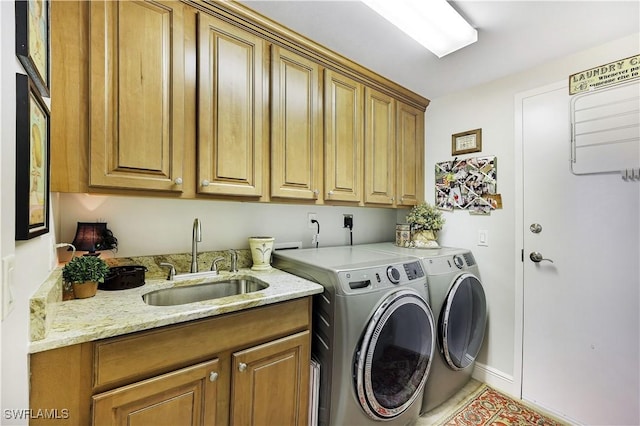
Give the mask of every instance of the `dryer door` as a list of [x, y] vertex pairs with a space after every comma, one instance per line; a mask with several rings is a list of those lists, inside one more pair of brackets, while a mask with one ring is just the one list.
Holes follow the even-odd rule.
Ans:
[[468, 272], [457, 277], [450, 289], [442, 308], [439, 320], [439, 332], [438, 336], [444, 357], [449, 367], [455, 370], [460, 370], [466, 368], [474, 362], [478, 354], [484, 337], [487, 315], [485, 294], [481, 283], [477, 277]]
[[388, 295], [379, 306], [370, 320], [356, 352], [354, 363], [354, 374], [356, 390], [360, 404], [367, 415], [375, 420], [387, 420], [400, 415], [409, 408], [422, 391], [430, 369], [435, 347], [435, 323], [430, 307], [420, 295], [411, 290], [401, 290]]

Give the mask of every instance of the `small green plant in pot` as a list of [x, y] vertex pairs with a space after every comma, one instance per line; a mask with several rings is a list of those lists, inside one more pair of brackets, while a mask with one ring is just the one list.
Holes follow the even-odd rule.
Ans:
[[105, 261], [96, 256], [82, 256], [74, 258], [63, 267], [62, 274], [64, 281], [73, 286], [74, 292], [76, 298], [85, 298], [92, 297], [96, 294], [99, 281], [102, 283], [109, 272], [109, 267]]
[[434, 206], [427, 203], [423, 203], [413, 207], [406, 217], [411, 229], [412, 246], [420, 248], [435, 248], [439, 247], [437, 240], [437, 232], [441, 230], [446, 220], [442, 216], [442, 212]]

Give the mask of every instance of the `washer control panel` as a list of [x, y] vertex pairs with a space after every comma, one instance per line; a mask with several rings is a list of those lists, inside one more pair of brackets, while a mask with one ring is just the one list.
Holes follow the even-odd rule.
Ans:
[[414, 282], [421, 279], [426, 281], [426, 276], [419, 260], [414, 262], [400, 263], [384, 266], [342, 271], [338, 273], [343, 293], [348, 294], [352, 294], [358, 292], [376, 290], [384, 287], [397, 286]]

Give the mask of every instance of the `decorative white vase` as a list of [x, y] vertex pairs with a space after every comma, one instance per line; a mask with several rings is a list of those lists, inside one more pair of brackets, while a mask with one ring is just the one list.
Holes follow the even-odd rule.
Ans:
[[249, 244], [253, 262], [252, 270], [263, 271], [272, 269], [270, 264], [274, 241], [274, 237], [249, 237]]

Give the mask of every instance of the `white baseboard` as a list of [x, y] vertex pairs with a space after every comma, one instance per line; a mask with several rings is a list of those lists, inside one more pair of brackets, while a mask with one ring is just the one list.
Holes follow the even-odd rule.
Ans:
[[485, 383], [489, 386], [510, 396], [515, 399], [521, 399], [521, 393], [520, 389], [516, 389], [516, 385], [513, 376], [486, 365], [476, 362], [472, 377], [481, 382]]

